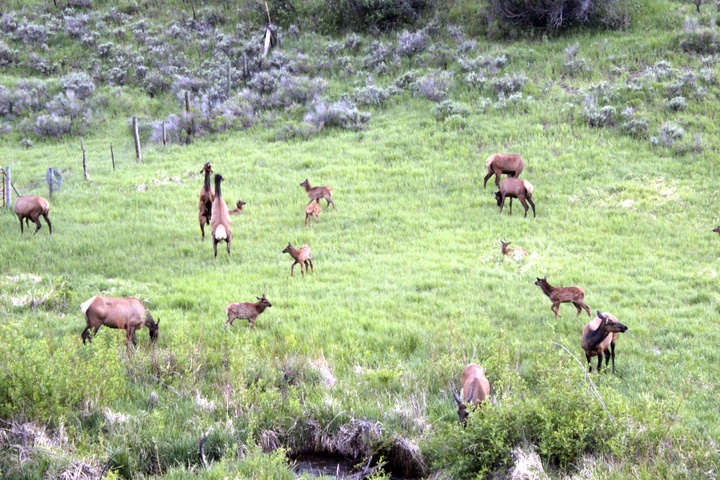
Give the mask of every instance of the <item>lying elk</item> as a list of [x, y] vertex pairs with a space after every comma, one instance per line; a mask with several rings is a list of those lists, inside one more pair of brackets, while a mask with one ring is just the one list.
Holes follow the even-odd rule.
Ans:
[[16, 199], [14, 207], [14, 211], [19, 218], [21, 230], [21, 234], [24, 234], [23, 219], [29, 226], [28, 219], [35, 223], [37, 228], [34, 233], [36, 233], [41, 229], [40, 215], [44, 218], [48, 226], [50, 234], [52, 234], [52, 227], [49, 215], [50, 204], [46, 199], [40, 196], [21, 196]]
[[126, 347], [129, 347], [130, 342], [137, 346], [137, 340], [135, 332], [144, 326], [148, 328], [152, 344], [156, 344], [159, 332], [159, 317], [156, 323], [141, 301], [134, 298], [116, 298], [101, 296], [94, 296], [80, 305], [86, 322], [86, 327], [81, 336], [84, 344], [87, 340], [92, 342], [92, 336], [96, 335], [100, 327], [104, 325], [110, 328], [124, 329], [126, 334]]
[[236, 204], [236, 208], [229, 210], [228, 214], [239, 214], [243, 213], [243, 208], [245, 204], [247, 203], [239, 199]]
[[301, 273], [303, 277], [306, 270], [307, 271], [308, 265], [314, 273], [314, 266], [312, 260], [312, 254], [309, 246], [305, 245], [299, 249], [294, 248], [289, 242], [287, 246], [281, 253], [288, 253], [295, 260], [291, 267], [291, 275], [292, 277], [295, 264], [300, 264]]
[[254, 303], [249, 302], [233, 303], [227, 305], [226, 310], [228, 320], [224, 323], [232, 326], [235, 319], [247, 319], [254, 330], [255, 328], [255, 321], [262, 312], [267, 308], [272, 306], [263, 293], [263, 297], [255, 297], [258, 301]]
[[516, 257], [516, 258], [525, 256], [528, 253], [524, 249], [520, 248], [511, 248], [507, 247], [513, 242], [505, 242], [500, 239], [501, 246], [501, 250], [503, 255], [512, 255]]
[[578, 316], [583, 308], [590, 317], [590, 309], [584, 302], [584, 298], [585, 292], [583, 288], [577, 286], [565, 287], [553, 287], [547, 282], [546, 277], [540, 278], [536, 278], [535, 285], [539, 286], [545, 295], [549, 297], [552, 303], [551, 309], [557, 319], [559, 315], [559, 307], [561, 303], [573, 303], [577, 310]]
[[200, 192], [198, 210], [199, 208], [198, 216], [203, 242], [205, 237], [204, 225], [209, 225], [211, 219], [212, 205], [215, 197], [215, 193], [211, 185], [210, 177], [213, 172], [210, 162], [206, 162], [200, 173], [204, 173], [204, 184]]
[[484, 188], [486, 188], [486, 183], [491, 176], [495, 175], [495, 182], [496, 186], [500, 186], [500, 178], [502, 174], [506, 174], [516, 178], [520, 175], [524, 168], [524, 163], [520, 155], [516, 154], [502, 154], [496, 153], [487, 158], [486, 165], [488, 172], [484, 179]]
[[310, 200], [308, 203], [308, 205], [314, 201], [319, 203], [321, 199], [325, 199], [328, 207], [331, 203], [335, 209], [335, 205], [331, 197], [333, 189], [327, 186], [321, 186], [311, 187], [307, 178], [299, 185], [305, 188], [307, 194]]
[[615, 347], [618, 333], [622, 333], [628, 330], [628, 327], [620, 323], [616, 317], [606, 312], [604, 313], [597, 311], [597, 317], [585, 325], [582, 333], [581, 346], [585, 352], [590, 373], [592, 369], [590, 358], [594, 356], [598, 356], [598, 362], [597, 369], [600, 373], [604, 353], [606, 369], [612, 359], [612, 372], [615, 373]]
[[462, 388], [461, 393], [464, 400], [454, 393], [454, 398], [458, 406], [459, 423], [465, 424], [469, 413], [467, 410], [469, 405], [476, 406], [488, 398], [490, 391], [490, 385], [485, 375], [485, 370], [480, 366], [470, 362], [463, 371], [461, 379]]
[[512, 202], [513, 198], [517, 198], [523, 206], [525, 211], [525, 217], [527, 217], [527, 213], [529, 208], [526, 201], [532, 206], [533, 212], [533, 217], [537, 216], [534, 203], [532, 200], [532, 196], [534, 188], [530, 182], [526, 180], [509, 177], [502, 182], [499, 192], [495, 192], [496, 202], [500, 208], [499, 213], [501, 213], [504, 206], [506, 196], [510, 198], [510, 214], [512, 214]]

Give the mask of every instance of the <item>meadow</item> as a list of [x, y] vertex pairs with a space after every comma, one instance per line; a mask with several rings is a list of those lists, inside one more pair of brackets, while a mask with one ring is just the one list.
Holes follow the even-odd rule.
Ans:
[[[63, 187], [50, 199], [53, 230], [22, 234], [11, 207], [0, 212], [0, 478], [294, 478], [293, 460], [305, 453], [321, 453], [386, 464], [374, 478], [518, 478], [523, 472], [533, 478], [715, 478], [718, 470], [718, 292], [717, 178], [718, 52], [694, 52], [691, 42], [716, 29], [714, 4], [696, 14], [694, 5], [667, 0], [638, 2], [626, 32], [578, 31], [556, 36], [497, 41], [478, 38], [468, 57], [503, 58], [494, 78], [521, 84], [518, 90], [464, 80], [458, 66], [447, 97], [432, 102], [420, 88], [396, 92], [378, 105], [361, 107], [372, 116], [362, 128], [322, 128], [307, 136], [295, 110], [266, 115], [245, 129], [232, 128], [165, 146], [151, 140], [151, 120], [183, 109], [170, 95], [147, 99], [139, 89], [97, 86], [105, 108], [82, 136], [89, 176], [84, 179], [79, 135], [39, 139], [16, 128], [0, 137], [2, 167], [11, 166], [13, 185], [21, 195], [48, 195], [44, 177], [49, 166], [63, 172]], [[588, 372], [579, 337], [588, 317], [563, 303], [558, 320], [534, 280], [544, 276], [555, 286], [582, 285], [591, 311], [611, 312], [630, 328], [617, 341], [616, 374]], [[127, 355], [123, 333], [102, 327], [91, 345], [82, 345], [80, 302], [99, 295], [140, 298], [161, 323], [159, 343], [152, 349], [146, 329], [138, 332], [139, 345]], [[207, 161], [224, 177], [223, 196], [231, 209], [238, 198], [247, 202], [243, 214], [232, 216], [232, 256], [220, 244], [214, 260], [210, 238], [202, 242], [196, 215], [202, 165]], [[537, 217], [523, 217], [519, 201], [499, 214], [491, 178], [484, 190], [485, 158], [496, 152], [519, 152], [527, 164], [521, 176], [533, 183]], [[491, 402], [471, 414], [466, 429], [459, 426], [453, 394], [458, 391], [461, 371], [469, 361], [484, 365], [492, 387]], [[337, 209], [323, 207], [319, 222], [304, 226], [305, 191], [299, 184], [307, 178], [312, 185], [331, 185]], [[253, 300], [265, 294], [271, 303], [252, 330], [245, 320], [224, 328], [226, 304]], [[315, 271], [290, 277], [291, 257], [281, 253], [287, 243], [312, 246]], [[335, 39], [288, 35], [279, 50], [319, 55]], [[363, 87], [367, 75], [358, 67], [350, 79], [328, 75], [327, 95], [337, 100], [346, 88]], [[424, 68], [418, 57], [402, 58], [387, 76], [375, 72], [375, 84], [385, 89], [405, 72]], [[136, 162], [129, 116], [143, 120], [143, 163]], [[529, 252], [519, 261], [500, 255], [501, 239]], [[1, 75], [8, 84], [16, 84], [23, 69]], [[686, 26], [697, 15], [703, 29]]]

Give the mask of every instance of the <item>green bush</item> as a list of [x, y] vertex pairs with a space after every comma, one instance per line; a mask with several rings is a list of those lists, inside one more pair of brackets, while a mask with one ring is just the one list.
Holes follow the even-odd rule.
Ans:
[[326, 7], [330, 13], [330, 22], [333, 29], [332, 33], [339, 33], [345, 31], [363, 32], [374, 31], [387, 31], [404, 26], [412, 26], [419, 20], [424, 13], [436, 10], [435, 0], [327, 0]]

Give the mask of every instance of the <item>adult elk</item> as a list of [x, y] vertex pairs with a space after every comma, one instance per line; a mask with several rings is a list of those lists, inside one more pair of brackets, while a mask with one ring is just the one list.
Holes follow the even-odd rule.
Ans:
[[20, 222], [21, 234], [24, 234], [23, 220], [28, 224], [28, 219], [34, 222], [37, 228], [34, 233], [36, 233], [41, 229], [40, 215], [44, 218], [48, 226], [50, 234], [52, 234], [52, 226], [49, 217], [50, 204], [46, 199], [40, 196], [21, 196], [16, 199], [14, 207], [14, 211], [18, 217]]
[[500, 176], [503, 174], [507, 174], [513, 177], [517, 178], [524, 169], [524, 163], [520, 155], [516, 154], [502, 154], [496, 153], [487, 158], [485, 163], [488, 170], [488, 172], [484, 179], [484, 188], [486, 188], [487, 181], [491, 176], [495, 175], [495, 183], [498, 187], [500, 183]]
[[210, 224], [212, 208], [212, 205], [215, 197], [215, 193], [212, 187], [210, 178], [213, 171], [210, 162], [206, 162], [200, 173], [204, 173], [204, 183], [201, 189], [199, 198], [198, 217], [203, 241], [204, 239], [205, 235], [204, 226]]
[[485, 375], [485, 370], [480, 366], [474, 363], [469, 363], [462, 372], [461, 382], [463, 399], [454, 393], [454, 398], [458, 406], [459, 423], [465, 424], [469, 413], [467, 408], [471, 405], [475, 407], [488, 398], [490, 391], [490, 385]]
[[126, 348], [130, 343], [137, 344], [135, 332], [144, 326], [148, 328], [152, 344], [156, 344], [158, 339], [160, 318], [156, 323], [141, 301], [135, 298], [117, 298], [101, 296], [94, 296], [81, 304], [81, 308], [86, 322], [86, 327], [81, 336], [84, 344], [87, 340], [92, 342], [92, 336], [96, 335], [100, 327], [104, 325], [110, 328], [125, 330], [126, 338]]
[[512, 202], [513, 198], [517, 198], [520, 201], [524, 208], [525, 212], [524, 216], [527, 217], [527, 213], [529, 208], [526, 201], [532, 206], [533, 213], [533, 217], [537, 216], [534, 203], [532, 199], [534, 188], [530, 182], [526, 180], [509, 177], [502, 182], [499, 191], [495, 193], [497, 204], [500, 208], [499, 213], [501, 213], [505, 202], [506, 197], [510, 197], [510, 214], [512, 214]]
[[604, 313], [597, 311], [597, 317], [588, 323], [584, 328], [581, 339], [581, 346], [585, 352], [590, 373], [593, 370], [589, 359], [594, 356], [598, 356], [598, 362], [597, 369], [599, 373], [602, 366], [603, 355], [604, 353], [606, 369], [611, 360], [612, 362], [612, 372], [615, 373], [615, 347], [618, 333], [622, 333], [628, 330], [628, 327], [620, 323], [616, 317], [606, 312]]
[[231, 222], [227, 206], [222, 196], [221, 189], [221, 182], [225, 179], [219, 174], [215, 174], [214, 178], [215, 184], [215, 197], [212, 204], [211, 226], [213, 241], [214, 257], [217, 258], [217, 244], [224, 240], [226, 243], [226, 249], [229, 255], [231, 254], [231, 248], [232, 234], [230, 226]]

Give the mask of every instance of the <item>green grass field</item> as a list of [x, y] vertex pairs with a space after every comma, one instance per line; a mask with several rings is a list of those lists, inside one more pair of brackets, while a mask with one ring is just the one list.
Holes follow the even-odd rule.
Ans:
[[[46, 228], [22, 235], [11, 208], [0, 215], [0, 413], [8, 441], [0, 446], [2, 478], [56, 477], [82, 463], [121, 478], [293, 478], [288, 458], [311, 450], [388, 460], [384, 474], [465, 478], [507, 474], [517, 462], [512, 449], [535, 450], [550, 478], [713, 478], [718, 468], [718, 284], [719, 236], [711, 231], [717, 224], [717, 101], [720, 87], [697, 72], [717, 72], [717, 56], [686, 55], [678, 45], [684, 15], [694, 14], [694, 7], [664, 0], [656, 11], [640, 15], [628, 32], [577, 33], [550, 39], [478, 44], [484, 55], [506, 54], [510, 61], [502, 72], [520, 71], [529, 78], [520, 101], [505, 105], [458, 83], [449, 96], [469, 113], [438, 122], [431, 102], [403, 93], [376, 110], [363, 131], [324, 130], [308, 140], [275, 141], [275, 129], [261, 126], [204, 137], [187, 146], [145, 144], [142, 163], [136, 163], [128, 116], [154, 108], [123, 93], [103, 123], [83, 137], [90, 179], [84, 180], [79, 137], [35, 141], [32, 148], [21, 147], [16, 132], [0, 139], [15, 188], [23, 195], [48, 195], [44, 177], [48, 166], [62, 171], [64, 184], [51, 198], [52, 236]], [[582, 285], [591, 311], [611, 312], [630, 328], [618, 340], [615, 375], [587, 371], [579, 335], [589, 318], [563, 303], [558, 320], [534, 280], [544, 276], [555, 286]], [[140, 331], [138, 348], [126, 356], [123, 334], [103, 327], [91, 345], [83, 345], [80, 303], [97, 294], [139, 297], [161, 323], [159, 344], [152, 350], [146, 330]], [[209, 237], [202, 243], [196, 214], [204, 162], [224, 176], [223, 195], [230, 208], [243, 198], [246, 211], [232, 217], [232, 256], [220, 244], [214, 260]], [[533, 183], [537, 217], [524, 218], [519, 201], [499, 215], [491, 184], [484, 190], [485, 159], [494, 152], [519, 152], [527, 163], [522, 177]], [[472, 415], [466, 429], [459, 427], [453, 398], [464, 365], [472, 361], [484, 365], [493, 388], [491, 403]], [[684, 128], [685, 136], [671, 147], [623, 134], [619, 112], [630, 105], [650, 122], [649, 137], [669, 121]], [[583, 93], [606, 81], [619, 118], [612, 127], [593, 128], [582, 119]], [[331, 185], [337, 209], [323, 207], [319, 223], [303, 225], [306, 195], [299, 183], [308, 178], [313, 185]], [[258, 318], [256, 331], [240, 320], [224, 329], [225, 305], [265, 295], [273, 305]], [[27, 448], [27, 461], [11, 445], [10, 425], [26, 422], [47, 430], [54, 442]], [[315, 272], [290, 277], [291, 257], [281, 253], [287, 243], [312, 246]], [[680, 76], [696, 78], [684, 84], [688, 108], [675, 112], [665, 107], [665, 92]], [[628, 82], [663, 60], [679, 72], [630, 90]], [[590, 71], [576, 77], [564, 74], [567, 47], [577, 43]], [[519, 261], [500, 255], [500, 239], [529, 252]], [[208, 462], [204, 467], [197, 445], [205, 431]], [[341, 89], [342, 81], [333, 78], [330, 89]], [[110, 144], [117, 164], [112, 171]]]

